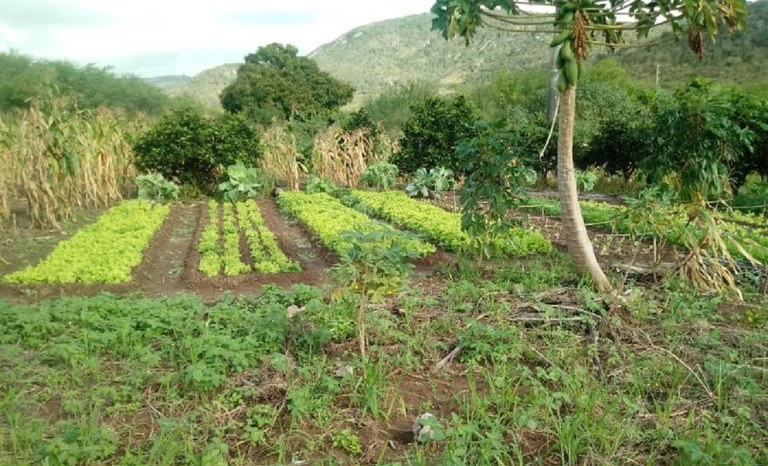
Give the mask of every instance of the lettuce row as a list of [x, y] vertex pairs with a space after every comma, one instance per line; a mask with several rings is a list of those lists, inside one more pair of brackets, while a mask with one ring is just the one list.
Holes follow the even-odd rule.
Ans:
[[296, 262], [289, 260], [280, 248], [274, 235], [266, 225], [258, 206], [254, 200], [243, 201], [236, 204], [238, 218], [248, 242], [256, 272], [265, 273], [292, 272], [301, 270], [300, 265]]
[[234, 276], [249, 273], [252, 269], [241, 260], [240, 247], [240, 229], [236, 222], [234, 215], [234, 210], [231, 203], [224, 203], [223, 208], [222, 230], [223, 236], [223, 252], [224, 274], [227, 276]]
[[221, 256], [222, 250], [220, 239], [219, 216], [219, 204], [215, 201], [209, 201], [208, 205], [209, 219], [208, 223], [202, 232], [199, 240], [197, 250], [201, 255], [198, 268], [200, 272], [209, 277], [216, 276], [220, 274], [223, 265]]
[[[366, 215], [343, 205], [340, 201], [324, 193], [311, 194], [287, 191], [280, 194], [278, 202], [282, 209], [295, 216], [305, 223], [309, 229], [315, 233], [323, 244], [331, 250], [340, 255], [344, 253], [349, 245], [343, 233], [349, 231], [358, 231], [364, 233], [376, 231], [399, 231], [384, 223], [373, 220]], [[398, 232], [397, 240], [404, 248], [422, 255], [430, 254], [435, 251], [435, 247], [406, 232]]]
[[[461, 215], [449, 212], [439, 207], [410, 198], [404, 193], [395, 191], [379, 192], [359, 191], [353, 191], [354, 196], [359, 200], [363, 208], [379, 216], [403, 226], [424, 236], [447, 250], [456, 251], [466, 246], [470, 240], [468, 235], [461, 228]], [[547, 253], [552, 251], [552, 244], [537, 231], [518, 229], [512, 229], [510, 236], [496, 245], [505, 254], [515, 256], [523, 256], [536, 253]]]
[[54, 250], [36, 266], [27, 268], [4, 277], [3, 281], [11, 283], [123, 283], [131, 281], [133, 269], [141, 263], [145, 249], [170, 212], [170, 207], [141, 200], [130, 200], [121, 203], [102, 214], [96, 222], [81, 228], [71, 239], [60, 242]]

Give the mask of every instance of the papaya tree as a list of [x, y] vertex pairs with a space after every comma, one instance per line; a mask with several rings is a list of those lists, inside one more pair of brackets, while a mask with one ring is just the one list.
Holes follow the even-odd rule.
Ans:
[[[560, 47], [556, 63], [559, 70], [558, 87], [560, 94], [557, 177], [564, 233], [568, 250], [580, 272], [588, 274], [599, 291], [609, 291], [611, 285], [597, 260], [580, 211], [573, 158], [573, 140], [576, 103], [576, 88], [583, 64], [593, 46], [604, 46], [610, 49], [642, 46], [652, 29], [659, 27], [669, 28], [678, 36], [685, 36], [692, 51], [699, 57], [703, 56], [704, 37], [713, 41], [721, 29], [736, 30], [745, 27], [746, 2], [742, 0], [476, 0], [437, 0], [431, 10], [434, 15], [433, 28], [442, 32], [444, 38], [463, 37], [468, 45], [479, 28], [485, 26], [508, 31], [529, 34], [533, 32], [555, 34], [550, 47]], [[624, 40], [624, 33], [634, 32], [638, 38], [637, 42], [628, 45]]]

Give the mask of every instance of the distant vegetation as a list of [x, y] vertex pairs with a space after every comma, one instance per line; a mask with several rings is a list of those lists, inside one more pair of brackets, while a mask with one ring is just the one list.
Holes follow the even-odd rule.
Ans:
[[139, 112], [149, 114], [158, 114], [171, 105], [171, 99], [158, 88], [138, 77], [132, 76], [121, 76], [106, 68], [100, 68], [94, 65], [80, 66], [64, 61], [39, 60], [14, 52], [2, 52], [0, 56], [0, 110], [27, 107], [29, 99], [49, 94], [53, 88], [55, 93], [76, 97], [80, 108], [95, 109], [101, 107], [120, 108], [130, 113]]

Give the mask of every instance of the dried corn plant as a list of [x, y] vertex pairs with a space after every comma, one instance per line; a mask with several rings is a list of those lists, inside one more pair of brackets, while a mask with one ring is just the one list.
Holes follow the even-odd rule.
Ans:
[[274, 124], [263, 132], [262, 137], [263, 157], [261, 162], [261, 166], [265, 173], [272, 176], [277, 179], [286, 181], [288, 188], [296, 192], [299, 188], [299, 171], [297, 159], [298, 155], [296, 149], [296, 140], [293, 134], [289, 132], [286, 126], [278, 124]]
[[10, 138], [8, 137], [9, 131], [9, 127], [6, 119], [0, 114], [0, 168], [0, 198], [0, 220], [7, 218], [10, 214], [9, 201], [14, 195], [14, 188], [11, 174], [15, 172], [15, 168], [16, 162], [11, 151]]
[[90, 111], [78, 109], [74, 101], [61, 97], [48, 96], [31, 102], [28, 109], [12, 115], [1, 128], [0, 140], [5, 141], [5, 159], [10, 156], [12, 169], [6, 176], [10, 176], [11, 192], [15, 188], [18, 195], [27, 199], [30, 219], [40, 228], [58, 228], [61, 220], [71, 217], [74, 207], [103, 207], [122, 198], [122, 190], [135, 175], [132, 152], [127, 133], [137, 130], [143, 123], [129, 121], [108, 110]]
[[356, 130], [352, 132], [346, 132], [340, 127], [334, 124], [316, 136], [312, 154], [312, 160], [315, 173], [318, 177], [327, 179], [338, 185], [357, 187], [361, 177], [368, 164], [379, 159], [375, 150], [375, 141], [366, 130]]

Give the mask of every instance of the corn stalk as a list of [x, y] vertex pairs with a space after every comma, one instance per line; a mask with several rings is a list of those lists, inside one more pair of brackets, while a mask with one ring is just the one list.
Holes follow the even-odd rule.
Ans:
[[299, 189], [299, 172], [297, 159], [296, 142], [295, 137], [287, 129], [284, 125], [274, 124], [263, 133], [262, 138], [263, 155], [261, 166], [265, 173], [272, 176], [277, 179], [286, 181], [291, 190], [296, 191]]
[[0, 177], [0, 214], [7, 213], [7, 199], [13, 193], [27, 199], [30, 218], [36, 226], [44, 228], [59, 228], [61, 220], [71, 218], [74, 207], [104, 207], [122, 198], [124, 190], [135, 175], [131, 147], [128, 141], [128, 134], [138, 129], [144, 123], [139, 120], [131, 122], [108, 110], [89, 111], [79, 109], [74, 101], [66, 98], [51, 95], [31, 101], [29, 109], [9, 115], [0, 127], [0, 159], [5, 167], [11, 167]]
[[346, 132], [339, 126], [334, 124], [316, 137], [314, 143], [312, 158], [315, 173], [318, 177], [327, 179], [339, 185], [357, 187], [361, 177], [369, 163], [375, 162], [381, 158], [375, 149], [375, 141], [366, 130], [356, 130], [352, 132]]

